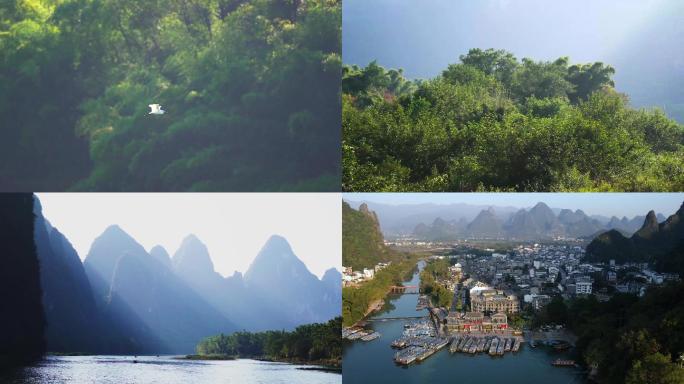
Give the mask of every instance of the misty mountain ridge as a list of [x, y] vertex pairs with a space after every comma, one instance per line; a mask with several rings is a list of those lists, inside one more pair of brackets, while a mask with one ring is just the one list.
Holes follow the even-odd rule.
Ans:
[[[456, 223], [462, 220], [469, 224], [481, 211], [492, 207], [488, 205], [473, 205], [464, 203], [442, 204], [428, 203], [395, 205], [378, 203], [369, 201], [359, 201], [345, 200], [353, 209], [360, 209], [361, 205], [365, 204], [367, 208], [377, 214], [378, 222], [385, 235], [411, 234], [417, 225], [430, 223], [437, 219], [450, 223]], [[505, 221], [519, 209], [511, 206], [495, 206], [499, 219]]]
[[164, 247], [156, 246], [148, 251], [118, 225], [109, 226], [93, 242], [83, 264], [67, 239], [41, 216], [40, 205], [36, 204], [35, 240], [41, 265], [41, 279], [44, 290], [44, 305], [48, 321], [47, 340], [49, 350], [60, 352], [118, 353], [191, 353], [201, 338], [219, 333], [231, 333], [237, 330], [259, 331], [270, 329], [292, 329], [301, 324], [326, 321], [339, 315], [341, 309], [340, 272], [333, 268], [327, 271], [319, 280], [292, 251], [287, 240], [279, 236], [272, 236], [263, 247], [244, 276], [239, 272], [225, 278], [216, 272], [207, 248], [196, 235], [188, 235], [171, 258]]
[[[645, 216], [637, 216], [631, 219], [614, 217], [600, 219], [589, 215], [580, 209], [553, 209], [544, 203], [540, 202], [533, 207], [526, 209], [519, 209], [512, 214], [499, 215], [498, 208], [492, 207], [482, 209], [474, 219], [469, 222], [462, 217], [458, 220], [445, 221], [440, 217], [435, 218], [432, 224], [419, 223], [414, 228], [412, 235], [420, 239], [435, 241], [446, 241], [471, 238], [526, 240], [541, 240], [562, 237], [581, 238], [594, 236], [609, 230], [615, 230], [628, 234], [632, 234], [640, 228]], [[666, 220], [663, 214], [653, 215], [655, 222]]]

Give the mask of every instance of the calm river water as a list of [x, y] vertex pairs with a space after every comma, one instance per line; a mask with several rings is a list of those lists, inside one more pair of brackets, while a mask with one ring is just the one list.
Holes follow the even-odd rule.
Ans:
[[50, 356], [34, 366], [23, 368], [7, 375], [0, 375], [0, 383], [60, 383], [89, 384], [93, 383], [118, 384], [156, 383], [163, 384], [212, 383], [248, 384], [252, 383], [277, 384], [281, 383], [326, 384], [340, 384], [343, 378], [340, 374], [298, 369], [302, 366], [279, 363], [273, 363], [244, 359], [229, 361], [201, 361], [175, 360], [171, 356], [153, 357], [137, 357], [138, 364], [133, 363], [133, 356], [80, 356], [72, 357]]
[[[554, 367], [550, 364], [553, 360], [567, 356], [542, 347], [532, 348], [526, 343], [518, 353], [507, 353], [502, 357], [491, 357], [485, 354], [469, 355], [461, 353], [449, 354], [448, 347], [436, 353], [422, 362], [405, 367], [396, 365], [393, 360], [394, 351], [390, 346], [391, 341], [401, 336], [406, 320], [389, 320], [382, 322], [371, 322], [372, 328], [381, 333], [382, 337], [370, 342], [355, 341], [345, 345], [343, 360], [343, 372], [344, 382], [351, 384], [372, 383], [376, 384], [433, 383], [483, 384], [487, 383], [524, 384], [548, 383], [561, 384], [586, 383], [584, 374], [579, 369]], [[416, 312], [417, 295], [406, 294], [389, 296], [383, 311], [375, 314], [372, 319], [422, 315], [426, 312]], [[417, 272], [407, 284], [415, 285], [419, 283], [419, 276]]]

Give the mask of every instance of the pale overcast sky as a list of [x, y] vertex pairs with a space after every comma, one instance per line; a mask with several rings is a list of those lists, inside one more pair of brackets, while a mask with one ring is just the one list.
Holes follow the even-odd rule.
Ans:
[[[343, 59], [345, 63], [364, 65], [375, 59], [385, 67], [404, 68], [406, 76], [423, 78], [437, 76], [449, 64], [457, 62], [459, 55], [464, 54], [471, 48], [489, 48], [506, 49], [520, 58], [529, 57], [539, 60], [552, 60], [562, 56], [570, 56], [572, 62], [606, 61], [614, 65], [615, 52], [621, 50], [645, 28], [672, 13], [682, 11], [681, 0], [427, 0], [344, 0], [343, 5]], [[669, 29], [663, 33], [679, 34], [682, 28]]]
[[472, 48], [506, 49], [520, 59], [526, 57], [536, 60], [552, 60], [567, 56], [571, 63], [605, 62], [615, 68], [616, 72], [613, 77], [617, 90], [628, 94], [631, 103], [638, 107], [657, 106], [681, 120], [680, 106], [684, 103], [684, 52], [681, 48], [684, 35], [684, 1], [680, 0], [371, 0], [343, 0], [342, 33], [343, 62], [365, 66], [374, 59], [383, 67], [404, 69], [405, 76], [412, 78], [432, 78], [439, 75], [450, 64], [459, 62], [459, 56], [465, 54]]
[[581, 209], [587, 214], [592, 215], [596, 214], [605, 216], [630, 217], [647, 214], [650, 209], [668, 216], [676, 212], [684, 201], [684, 193], [344, 193], [343, 198], [347, 200], [359, 202], [364, 201], [393, 205], [430, 203], [437, 204], [444, 204], [463, 203], [475, 205], [508, 206], [523, 208], [531, 207], [540, 201], [545, 203], [552, 208]]
[[164, 246], [172, 257], [186, 235], [193, 233], [207, 246], [217, 272], [225, 276], [230, 275], [236, 270], [244, 273], [253, 259], [269, 237], [275, 233], [287, 238], [295, 253], [316, 276], [321, 277], [325, 270], [335, 266], [339, 271], [341, 264], [341, 194], [329, 193], [137, 193], [38, 193], [43, 209], [44, 216], [69, 239], [83, 260], [94, 240], [110, 225], [117, 224], [148, 250], [158, 244]]

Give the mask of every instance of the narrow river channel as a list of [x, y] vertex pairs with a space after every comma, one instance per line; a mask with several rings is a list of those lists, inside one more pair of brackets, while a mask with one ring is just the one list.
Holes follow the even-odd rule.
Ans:
[[[369, 327], [380, 333], [381, 337], [371, 342], [355, 341], [345, 344], [343, 360], [343, 382], [348, 383], [386, 383], [390, 384], [409, 383], [438, 383], [481, 384], [490, 383], [513, 384], [528, 384], [545, 383], [563, 384], [586, 383], [585, 375], [578, 369], [551, 366], [552, 361], [559, 358], [567, 358], [566, 354], [553, 351], [544, 347], [531, 348], [526, 342], [518, 353], [507, 353], [502, 357], [494, 357], [484, 354], [470, 355], [462, 353], [450, 354], [447, 348], [441, 350], [422, 362], [412, 364], [408, 367], [396, 365], [392, 359], [396, 351], [390, 347], [390, 343], [402, 335], [403, 327], [407, 320], [391, 320], [377, 321], [382, 319], [426, 315], [427, 311], [416, 311], [417, 295], [413, 294], [394, 295], [388, 297], [382, 310], [372, 315]], [[420, 262], [416, 273], [404, 284], [419, 285], [419, 272], [425, 265]]]

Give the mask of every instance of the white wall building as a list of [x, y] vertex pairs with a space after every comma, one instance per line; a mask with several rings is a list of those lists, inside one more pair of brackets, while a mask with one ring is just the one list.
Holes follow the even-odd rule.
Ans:
[[579, 295], [582, 294], [591, 294], [592, 292], [592, 284], [591, 280], [585, 279], [580, 279], [576, 281], [576, 287], [575, 293]]

